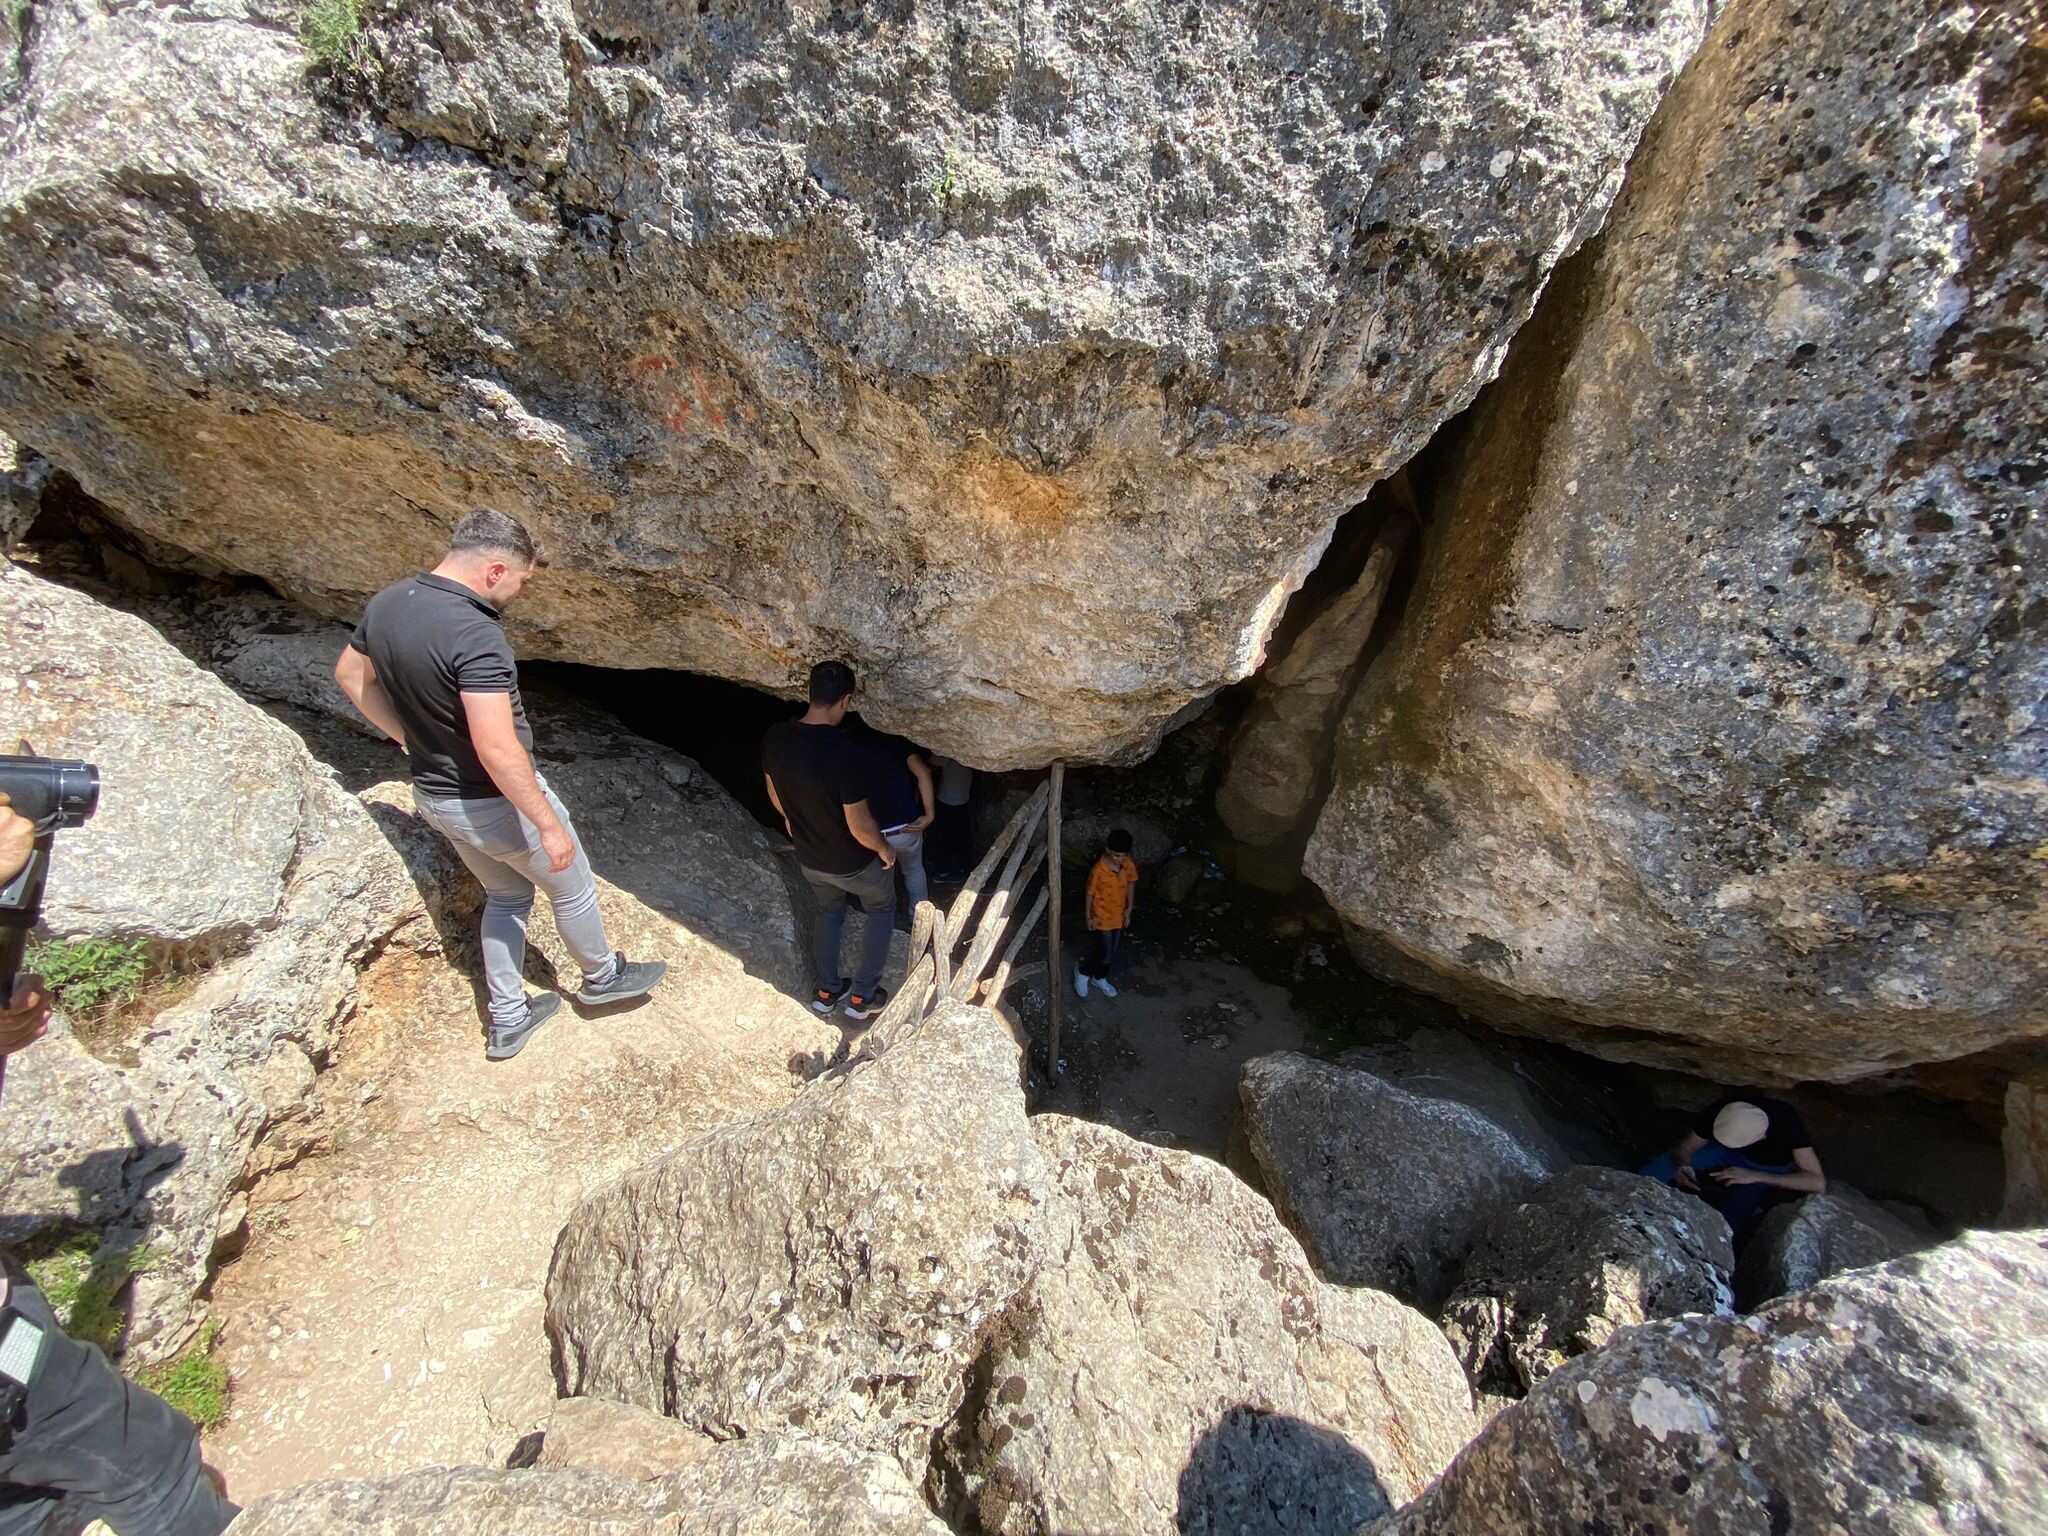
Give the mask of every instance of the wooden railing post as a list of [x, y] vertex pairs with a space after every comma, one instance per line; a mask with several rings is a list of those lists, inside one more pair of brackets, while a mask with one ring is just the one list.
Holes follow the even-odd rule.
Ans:
[[1051, 768], [1047, 846], [1047, 886], [1049, 913], [1048, 948], [1048, 980], [1050, 1003], [1048, 1079], [1057, 1082], [1060, 1070], [1060, 1041], [1063, 1018], [1063, 998], [1067, 981], [1061, 959], [1062, 905], [1061, 818], [1064, 771], [1064, 761], [1055, 761]]

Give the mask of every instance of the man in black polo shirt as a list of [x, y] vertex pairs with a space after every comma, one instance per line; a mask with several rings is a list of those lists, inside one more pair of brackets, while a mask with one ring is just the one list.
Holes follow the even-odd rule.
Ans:
[[518, 595], [541, 561], [529, 533], [514, 517], [480, 508], [458, 522], [447, 555], [435, 569], [393, 584], [373, 598], [335, 669], [338, 682], [364, 716], [407, 750], [418, 810], [449, 841], [486, 890], [481, 943], [489, 997], [488, 1060], [509, 1060], [561, 1005], [554, 992], [529, 1000], [522, 981], [527, 926], [537, 886], [548, 894], [563, 942], [584, 972], [576, 1000], [587, 1007], [624, 1001], [649, 993], [665, 973], [665, 963], [629, 962], [609, 945], [598, 908], [595, 878], [565, 809], [532, 766], [530, 730], [519, 694], [516, 662], [501, 625], [500, 610]]
[[[814, 921], [814, 1011], [828, 1015], [843, 998], [847, 1017], [864, 1021], [881, 1008], [887, 993], [880, 985], [894, 926], [895, 854], [882, 834], [868, 801], [873, 767], [865, 750], [841, 728], [856, 685], [853, 672], [842, 662], [815, 665], [809, 677], [809, 708], [801, 718], [777, 723], [764, 736], [762, 757], [768, 792], [795, 845], [799, 864], [819, 903]], [[859, 897], [866, 916], [860, 965], [854, 978], [845, 978], [838, 969], [848, 895]]]

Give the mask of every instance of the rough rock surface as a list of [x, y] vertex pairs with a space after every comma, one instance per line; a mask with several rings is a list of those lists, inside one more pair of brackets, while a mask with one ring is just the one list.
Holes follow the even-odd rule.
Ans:
[[338, 612], [429, 557], [459, 512], [487, 500], [529, 516], [555, 556], [515, 628], [525, 653], [793, 685], [818, 653], [849, 653], [877, 721], [988, 768], [1137, 754], [1187, 705], [1257, 666], [1266, 634], [1340, 515], [1474, 396], [1554, 264], [1597, 226], [1643, 125], [1705, 28], [1706, 0], [1601, 8], [1554, 0], [1082, 6], [1027, 13], [981, 0], [950, 13], [728, 3], [709, 8], [449, 0], [370, 19], [361, 77], [309, 71], [289, 0], [120, 8], [37, 0], [24, 49], [0, 49], [0, 427], [40, 448], [129, 523]]
[[1548, 1032], [1596, 1053], [1708, 1072], [1739, 1051], [1747, 1074], [1841, 1082], [2043, 1034], [2048, 948], [2038, 853], [2048, 842], [2048, 636], [2037, 574], [2048, 555], [2048, 524], [2039, 515], [2048, 364], [2048, 175], [2039, 4], [2000, 8], [1736, 0], [1645, 136], [1603, 237], [1559, 273], [1473, 426], [1436, 508], [1439, 524], [1396, 643], [1353, 702], [1307, 871], [1356, 928], [1364, 956], [1510, 1025]]
[[1350, 1530], [1412, 1496], [1446, 1464], [1476, 1429], [1466, 1386], [1441, 1335], [1419, 1314], [1381, 1293], [1322, 1284], [1265, 1202], [1221, 1166], [1193, 1154], [1155, 1147], [1091, 1122], [1041, 1114], [1031, 1128], [1057, 1183], [1046, 1265], [1010, 1307], [974, 1367], [970, 1397], [939, 1451], [935, 1471], [942, 1496], [991, 1533], [1063, 1531], [1266, 1533]]
[[1733, 1536], [1751, 1532], [2020, 1533], [2048, 1528], [2048, 1484], [2040, 1453], [2048, 1438], [2048, 1234], [1975, 1234], [1924, 1254], [1831, 1280], [1742, 1319], [1689, 1318], [1636, 1328], [1544, 1380], [1527, 1400], [1497, 1417], [1428, 1492], [1393, 1518], [1370, 1528], [1371, 1536], [1535, 1536], [1559, 1531], [1626, 1530], [1646, 1536]]
[[1881, 1263], [1933, 1245], [1939, 1235], [1925, 1226], [1911, 1221], [1837, 1182], [1824, 1193], [1806, 1195], [1769, 1211], [1745, 1245], [1735, 1276], [1736, 1295], [1745, 1308], [1754, 1308], [1769, 1300], [1807, 1288], [1844, 1271]]
[[0, 433], [0, 556], [7, 554], [35, 520], [41, 509], [42, 492], [53, 472], [52, 466], [40, 455]]
[[544, 1468], [581, 1468], [642, 1481], [666, 1475], [674, 1469], [716, 1453], [721, 1443], [666, 1416], [645, 1409], [594, 1397], [572, 1397], [560, 1400], [550, 1414], [535, 1465]]
[[2009, 1226], [2048, 1225], [2048, 1077], [2014, 1080], [2006, 1090], [2003, 1137], [2005, 1181], [2000, 1221]]
[[1373, 1074], [1289, 1052], [1257, 1058], [1245, 1066], [1239, 1087], [1247, 1145], [1274, 1205], [1304, 1246], [1319, 1275], [1337, 1284], [1379, 1287], [1433, 1312], [1444, 1301], [1469, 1244], [1498, 1211], [1566, 1164], [1556, 1147], [1518, 1136], [1486, 1113], [1456, 1099], [1409, 1091]]
[[331, 783], [292, 734], [196, 667], [141, 621], [10, 565], [0, 565], [0, 686], [9, 726], [47, 755], [89, 757], [103, 772], [102, 810], [86, 827], [59, 838], [46, 916], [59, 935], [133, 934], [186, 942], [212, 963], [192, 989], [119, 1048], [120, 1063], [100, 1062], [62, 1032], [11, 1061], [7, 1097], [10, 1157], [0, 1168], [0, 1236], [18, 1242], [46, 1229], [86, 1225], [122, 1249], [147, 1243], [154, 1261], [135, 1279], [129, 1345], [147, 1359], [171, 1350], [195, 1327], [194, 1304], [217, 1244], [242, 1222], [241, 1186], [258, 1142], [290, 1143], [306, 1092], [353, 1003], [361, 958], [421, 912], [421, 899], [404, 862], [359, 803]]
[[1412, 537], [1414, 523], [1404, 514], [1391, 518], [1375, 541], [1360, 575], [1305, 626], [1282, 656], [1259, 672], [1252, 702], [1230, 744], [1227, 763], [1216, 797], [1217, 814], [1231, 833], [1241, 841], [1265, 846], [1291, 835], [1313, 812], [1329, 758], [1328, 742], [1360, 666], [1361, 657], [1379, 619], [1396, 566]]
[[482, 1468], [432, 1468], [380, 1482], [323, 1481], [272, 1496], [248, 1509], [233, 1526], [237, 1536], [325, 1536], [334, 1532], [367, 1536], [501, 1536], [508, 1532], [546, 1532], [550, 1536], [805, 1536], [820, 1530], [866, 1536], [945, 1532], [901, 1473], [884, 1458], [801, 1437], [768, 1435], [722, 1445], [681, 1469], [649, 1482], [588, 1470], [495, 1471]]
[[952, 1003], [874, 1058], [816, 1080], [789, 1106], [715, 1130], [587, 1197], [562, 1232], [548, 1278], [547, 1324], [560, 1390], [635, 1403], [723, 1436], [791, 1426], [895, 1454], [909, 1474], [923, 1471], [933, 1431], [954, 1413], [982, 1334], [1041, 1262], [1036, 1232], [1047, 1191], [1044, 1164], [1025, 1123], [1019, 1045], [1006, 1024], [985, 1010]]
[[1727, 1313], [1731, 1305], [1730, 1274], [1736, 1264], [1730, 1232], [1721, 1215], [1696, 1197], [1636, 1174], [1608, 1168], [1575, 1167], [1545, 1182], [1524, 1202], [1497, 1218], [1474, 1245], [1441, 1321], [1476, 1390], [1518, 1397], [1569, 1360], [1606, 1345], [1620, 1328], [1686, 1313]]

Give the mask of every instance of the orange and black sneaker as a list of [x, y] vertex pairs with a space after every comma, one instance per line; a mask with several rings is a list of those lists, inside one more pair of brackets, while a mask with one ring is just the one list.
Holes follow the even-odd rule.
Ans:
[[846, 997], [851, 987], [851, 978], [842, 978], [834, 991], [822, 987], [815, 990], [810, 1005], [813, 1011], [821, 1015], [830, 1015], [842, 999]]
[[847, 996], [844, 1011], [846, 1017], [856, 1021], [865, 1021], [883, 1008], [888, 998], [888, 989], [877, 986], [871, 994], [865, 995], [854, 993]]

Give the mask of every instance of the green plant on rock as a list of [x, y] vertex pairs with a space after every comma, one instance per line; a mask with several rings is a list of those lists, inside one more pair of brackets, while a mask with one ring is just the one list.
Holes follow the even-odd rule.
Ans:
[[140, 990], [150, 965], [146, 940], [111, 938], [51, 941], [32, 945], [27, 954], [27, 969], [42, 976], [62, 1008], [72, 1015], [91, 1015], [132, 1000]]
[[364, 35], [364, 0], [309, 0], [300, 13], [300, 38], [309, 57], [315, 64], [338, 70], [362, 70], [367, 57]]
[[5, 8], [14, 38], [18, 41], [25, 40], [31, 7], [31, 0], [4, 0]]
[[958, 190], [960, 170], [958, 156], [954, 147], [949, 144], [946, 149], [943, 164], [934, 172], [928, 185], [928, 194], [933, 205], [942, 208], [949, 204]]
[[224, 1420], [231, 1398], [231, 1385], [226, 1366], [213, 1355], [219, 1331], [219, 1321], [210, 1319], [193, 1342], [170, 1360], [142, 1371], [138, 1380], [192, 1420], [202, 1430], [214, 1428]]
[[121, 1249], [108, 1247], [97, 1232], [74, 1231], [37, 1240], [22, 1257], [31, 1279], [43, 1293], [60, 1325], [73, 1337], [113, 1352], [126, 1325], [126, 1312], [119, 1297], [133, 1275], [149, 1271], [156, 1259], [147, 1247]]

